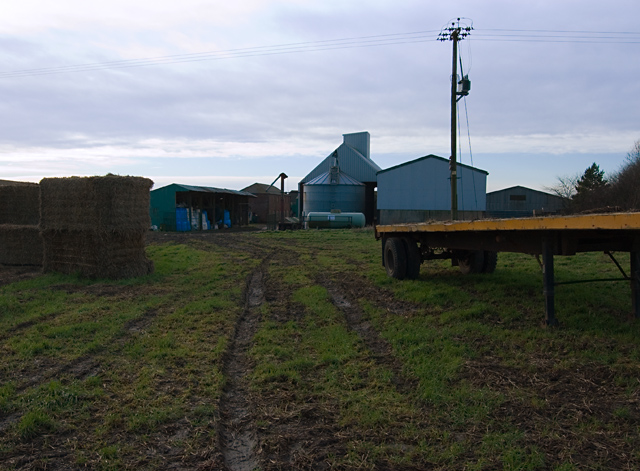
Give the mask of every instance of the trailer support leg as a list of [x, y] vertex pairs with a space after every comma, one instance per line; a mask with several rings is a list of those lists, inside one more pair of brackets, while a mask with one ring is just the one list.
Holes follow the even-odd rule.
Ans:
[[634, 314], [636, 318], [640, 318], [640, 252], [630, 252], [631, 271], [631, 275], [630, 276], [631, 280], [632, 302], [632, 306]]
[[554, 249], [552, 240], [548, 239], [544, 239], [542, 248], [543, 268], [543, 292], [545, 299], [546, 323], [547, 326], [557, 326], [558, 322], [555, 316], [555, 293], [553, 249]]

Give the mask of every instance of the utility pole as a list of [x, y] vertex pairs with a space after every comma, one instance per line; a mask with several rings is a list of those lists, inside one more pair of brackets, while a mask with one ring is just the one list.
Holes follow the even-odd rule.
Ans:
[[285, 179], [289, 177], [284, 172], [279, 175], [279, 177], [281, 180], [281, 193], [280, 210], [281, 216], [280, 221], [281, 225], [281, 229], [284, 230], [285, 220]]
[[458, 42], [468, 36], [473, 28], [472, 26], [462, 26], [458, 17], [456, 22], [452, 22], [450, 26], [443, 28], [438, 37], [438, 40], [443, 41], [451, 40], [453, 44], [453, 51], [451, 85], [451, 144], [450, 167], [451, 191], [451, 220], [458, 220], [457, 179], [457, 160], [456, 151], [457, 141], [456, 137], [457, 127], [457, 101], [463, 96], [469, 95], [470, 83], [466, 76], [458, 81], [457, 69], [458, 55]]

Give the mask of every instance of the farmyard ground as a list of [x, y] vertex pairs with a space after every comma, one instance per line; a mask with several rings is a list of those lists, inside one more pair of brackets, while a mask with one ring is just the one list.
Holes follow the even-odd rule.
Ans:
[[[148, 253], [156, 265], [155, 275], [122, 282], [90, 280], [4, 267], [0, 271], [0, 459], [3, 469], [447, 469], [636, 469], [640, 467], [640, 355], [638, 322], [632, 319], [628, 283], [572, 285], [557, 288], [560, 329], [543, 329], [541, 277], [536, 260], [522, 255], [501, 255], [495, 275], [464, 276], [444, 263], [423, 264], [420, 280], [401, 282], [387, 278], [379, 261], [381, 251], [370, 230], [269, 233], [150, 234]], [[602, 253], [557, 260], [557, 279], [617, 277], [617, 269]]]

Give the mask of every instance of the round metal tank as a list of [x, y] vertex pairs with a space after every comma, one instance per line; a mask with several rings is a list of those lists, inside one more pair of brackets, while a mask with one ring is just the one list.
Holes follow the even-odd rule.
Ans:
[[305, 217], [306, 228], [349, 228], [353, 227], [360, 228], [365, 226], [365, 217], [363, 213], [357, 212], [350, 212], [346, 213], [342, 212], [311, 212]]
[[365, 209], [365, 186], [361, 183], [343, 173], [332, 174], [328, 172], [312, 180], [304, 185], [303, 211], [307, 215], [312, 212], [329, 212], [333, 210], [339, 210], [343, 213], [347, 212], [364, 213]]

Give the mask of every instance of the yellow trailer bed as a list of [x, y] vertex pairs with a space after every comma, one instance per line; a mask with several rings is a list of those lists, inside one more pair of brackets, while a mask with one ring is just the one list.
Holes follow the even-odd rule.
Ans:
[[400, 224], [376, 226], [377, 232], [381, 234], [389, 232], [448, 232], [471, 231], [535, 231], [558, 230], [631, 230], [640, 231], [640, 213], [634, 212], [622, 213], [594, 214], [567, 216], [540, 217], [509, 219], [485, 219], [470, 221], [455, 221]]
[[451, 221], [381, 225], [375, 227], [376, 239], [382, 239], [383, 263], [389, 275], [398, 278], [417, 278], [422, 261], [439, 258], [448, 258], [465, 273], [491, 273], [495, 268], [497, 252], [515, 252], [542, 255], [543, 273], [547, 323], [551, 325], [557, 324], [554, 307], [555, 286], [553, 270], [553, 255], [572, 255], [579, 252], [601, 251], [606, 253], [617, 252], [629, 252], [631, 256], [630, 275], [626, 274], [617, 262], [624, 279], [631, 282], [633, 307], [636, 317], [640, 317], [640, 213], [636, 212], [508, 219], [489, 219], [470, 221]]

